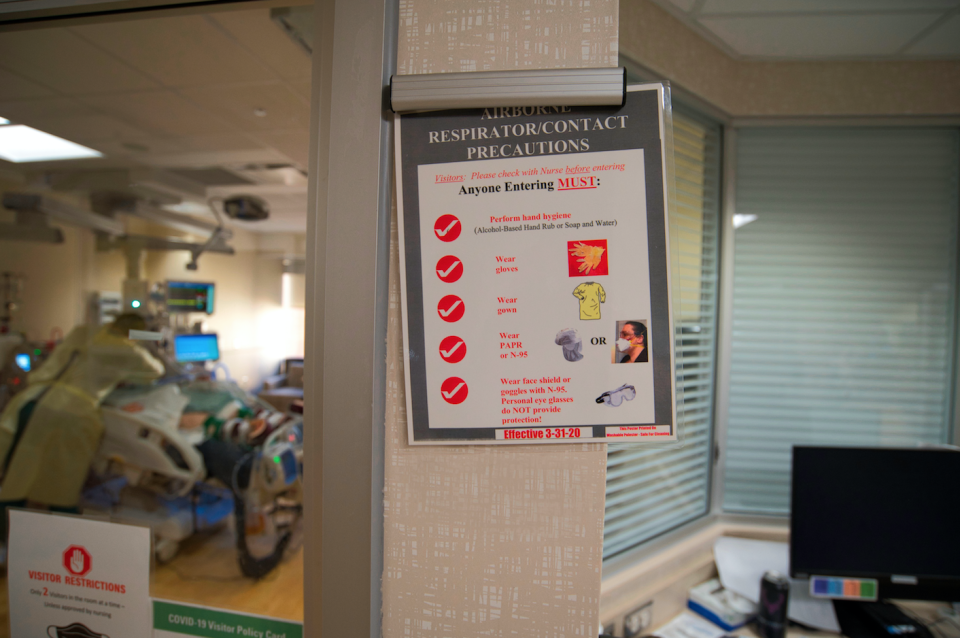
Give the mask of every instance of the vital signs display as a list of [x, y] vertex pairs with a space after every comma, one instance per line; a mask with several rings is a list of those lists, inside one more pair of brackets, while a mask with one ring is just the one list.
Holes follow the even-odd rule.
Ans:
[[667, 97], [661, 84], [631, 87], [622, 107], [511, 107], [417, 113], [397, 117], [396, 136], [407, 413], [410, 444], [463, 444], [668, 441], [677, 439], [668, 216], [667, 144], [664, 113]]

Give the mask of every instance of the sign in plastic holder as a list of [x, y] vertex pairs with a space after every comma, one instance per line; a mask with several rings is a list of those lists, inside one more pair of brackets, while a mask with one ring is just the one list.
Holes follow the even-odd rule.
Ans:
[[61, 638], [98, 638], [104, 636], [149, 636], [151, 632], [151, 612], [149, 594], [150, 532], [148, 528], [88, 520], [83, 518], [17, 510], [9, 510], [8, 580], [11, 634], [12, 638], [49, 636]]
[[661, 83], [630, 87], [621, 107], [511, 107], [424, 112], [397, 116], [396, 131], [407, 412], [410, 444], [495, 444], [588, 442], [669, 442], [678, 440], [675, 400], [675, 360], [669, 220], [672, 162], [668, 91]]

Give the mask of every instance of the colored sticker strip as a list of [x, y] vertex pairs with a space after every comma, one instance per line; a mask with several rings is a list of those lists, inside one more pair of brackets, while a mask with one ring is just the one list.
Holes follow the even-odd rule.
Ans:
[[862, 579], [813, 576], [810, 580], [810, 593], [812, 597], [850, 600], [875, 601], [878, 597], [878, 581], [874, 579]]

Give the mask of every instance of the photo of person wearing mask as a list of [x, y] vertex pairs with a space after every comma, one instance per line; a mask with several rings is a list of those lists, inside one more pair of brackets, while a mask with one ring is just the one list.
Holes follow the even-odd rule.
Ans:
[[621, 340], [626, 341], [626, 347], [620, 351], [624, 356], [620, 359], [619, 363], [631, 363], [648, 362], [648, 351], [646, 346], [647, 338], [647, 327], [638, 321], [626, 321], [622, 327], [619, 335]]

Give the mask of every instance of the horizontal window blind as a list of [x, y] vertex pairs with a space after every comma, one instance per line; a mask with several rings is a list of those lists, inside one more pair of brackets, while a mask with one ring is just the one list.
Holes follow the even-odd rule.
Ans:
[[944, 441], [950, 429], [957, 265], [958, 175], [960, 144], [957, 130], [909, 129], [742, 129], [738, 142], [735, 254], [729, 409], [725, 458], [724, 509], [733, 512], [788, 513], [791, 449], [794, 444], [907, 446]]
[[679, 291], [674, 293], [676, 331], [678, 400], [678, 419], [684, 423], [684, 446], [673, 449], [653, 449], [624, 445], [609, 444], [604, 543], [604, 556], [608, 557], [707, 513], [708, 505], [713, 395], [716, 311], [720, 150], [719, 126], [683, 112], [674, 110], [674, 137], [677, 186], [677, 201], [671, 212], [670, 226], [672, 246], [680, 254], [673, 256], [673, 266], [678, 269]]

